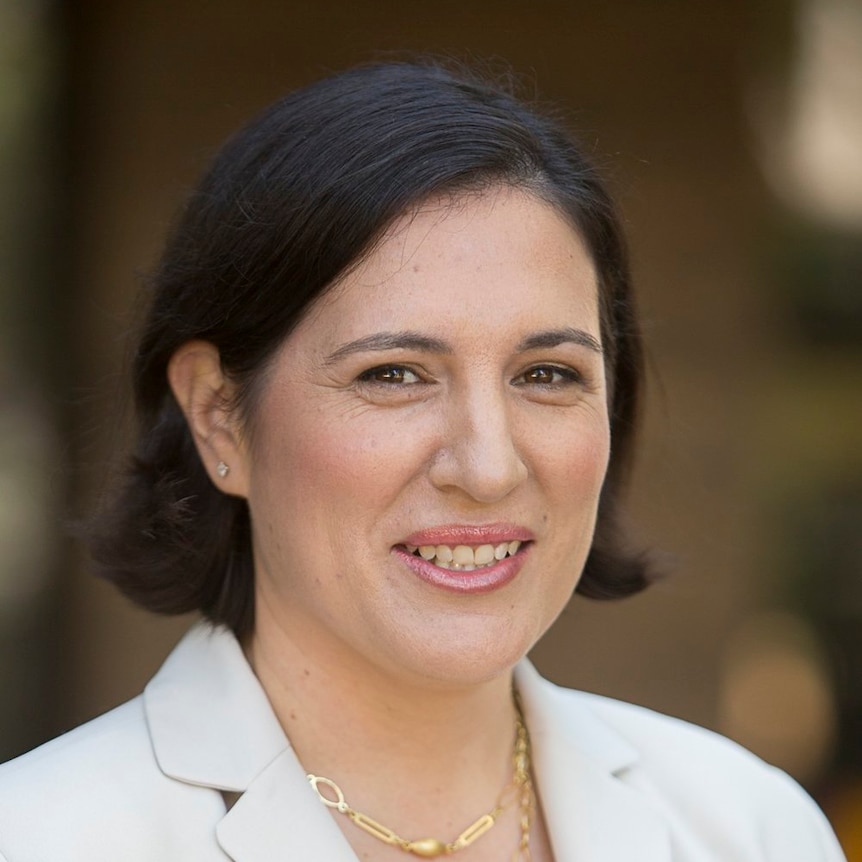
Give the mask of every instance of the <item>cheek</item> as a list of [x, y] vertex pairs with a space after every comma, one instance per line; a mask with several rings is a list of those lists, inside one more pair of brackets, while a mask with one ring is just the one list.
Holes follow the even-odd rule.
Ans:
[[567, 498], [587, 502], [595, 496], [596, 502], [606, 473], [610, 453], [609, 438], [606, 424], [598, 423], [593, 427], [579, 429], [579, 433], [560, 434], [557, 438], [548, 440], [544, 460], [546, 476]]
[[610, 440], [608, 430], [604, 427], [601, 432], [585, 441], [579, 461], [580, 467], [586, 475], [593, 475], [600, 486], [603, 482], [608, 466], [610, 454]]
[[[270, 506], [292, 508], [300, 519], [313, 508], [339, 509], [350, 500], [354, 512], [364, 510], [371, 500], [380, 499], [388, 485], [395, 483], [408, 456], [400, 439], [383, 433], [379, 429], [358, 427], [362, 423], [344, 423], [337, 418], [321, 416], [314, 411], [298, 414], [294, 412], [289, 421], [273, 423], [260, 443], [254, 459], [258, 490], [263, 490]], [[356, 499], [362, 501], [362, 508], [356, 509]]]

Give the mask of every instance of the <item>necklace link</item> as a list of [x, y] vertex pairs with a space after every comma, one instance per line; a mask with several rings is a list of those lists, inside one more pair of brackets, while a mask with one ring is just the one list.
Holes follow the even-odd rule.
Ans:
[[[529, 846], [534, 806], [534, 797], [530, 775], [530, 743], [518, 695], [514, 691], [513, 696], [516, 712], [516, 735], [512, 753], [513, 773], [512, 781], [501, 793], [495, 807], [468, 826], [454, 841], [447, 843], [435, 838], [424, 838], [411, 841], [404, 839], [394, 831], [365, 814], [354, 809], [348, 804], [340, 787], [329, 778], [308, 774], [307, 779], [320, 800], [324, 805], [346, 815], [355, 825], [382, 842], [395, 846], [406, 852], [425, 858], [435, 858], [439, 856], [452, 854], [469, 846], [491, 829], [508, 803], [503, 801], [510, 786], [514, 788], [520, 811], [520, 839], [511, 862], [531, 862], [532, 857]], [[330, 793], [331, 797], [324, 794], [321, 785]]]
[[481, 817], [465, 830], [449, 845], [452, 849], [447, 852], [453, 852], [463, 848], [472, 843], [492, 828], [496, 821], [496, 815], [492, 813], [488, 813]]
[[355, 824], [370, 834], [387, 843], [400, 845], [405, 843], [394, 831], [383, 825], [366, 815], [352, 809], [348, 808], [345, 812]]

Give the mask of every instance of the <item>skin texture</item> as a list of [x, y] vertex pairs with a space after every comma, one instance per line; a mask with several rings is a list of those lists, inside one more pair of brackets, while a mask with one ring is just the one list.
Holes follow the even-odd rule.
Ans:
[[[471, 810], [486, 811], [506, 779], [513, 727], [510, 703], [511, 668], [545, 632], [569, 600], [589, 551], [609, 450], [607, 399], [593, 264], [577, 234], [554, 208], [521, 190], [500, 189], [450, 200], [431, 201], [396, 223], [368, 257], [315, 305], [277, 352], [264, 380], [249, 428], [222, 407], [230, 385], [221, 375], [214, 347], [196, 341], [184, 347], [171, 363], [171, 380], [216, 485], [249, 501], [256, 566], [256, 627], [246, 651], [305, 765], [357, 788], [350, 801], [384, 821], [388, 813], [433, 834], [444, 830], [429, 812], [459, 811], [476, 795]], [[491, 588], [459, 590], [420, 575], [404, 546], [418, 535], [454, 545], [491, 534], [496, 541], [509, 534], [530, 539]], [[428, 775], [421, 806], [395, 805], [391, 792], [401, 767], [416, 787], [419, 764]], [[436, 777], [426, 766], [436, 743], [451, 756], [462, 750], [468, 778]], [[362, 753], [382, 749], [390, 755], [388, 787], [369, 787], [368, 774], [380, 773], [380, 762]], [[515, 823], [483, 842], [486, 852], [511, 853]], [[227, 478], [214, 473], [219, 459], [231, 465]], [[352, 704], [349, 727], [341, 719], [343, 702]]]

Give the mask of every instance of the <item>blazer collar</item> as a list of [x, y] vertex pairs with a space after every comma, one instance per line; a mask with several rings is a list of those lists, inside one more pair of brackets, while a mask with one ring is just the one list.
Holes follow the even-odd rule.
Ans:
[[668, 830], [660, 815], [649, 803], [650, 796], [637, 788], [639, 754], [636, 748], [596, 714], [590, 706], [590, 695], [559, 688], [541, 677], [526, 659], [516, 667], [515, 680], [521, 698], [530, 735], [537, 789], [554, 852], [555, 862], [618, 862], [622, 859], [636, 859], [640, 862], [670, 862], [672, 856]]
[[[270, 862], [290, 851], [290, 858], [356, 862], [356, 857], [328, 811], [309, 790], [305, 774], [235, 638], [228, 631], [202, 624], [191, 629], [144, 691], [145, 708], [156, 759], [164, 774], [183, 782], [242, 794], [216, 828], [220, 845], [235, 862]], [[560, 689], [544, 680], [526, 659], [516, 667], [516, 680], [531, 738], [538, 791], [557, 862], [613, 862], [634, 857], [641, 862], [670, 862], [668, 833], [645, 795], [636, 789], [638, 750], [593, 712], [586, 696]]]
[[200, 623], [185, 636], [144, 691], [145, 710], [156, 759], [163, 773], [182, 782], [242, 794], [216, 827], [216, 836], [224, 852], [236, 862], [270, 862], [278, 858], [321, 859], [333, 862], [356, 862], [356, 857], [326, 809], [311, 792], [303, 770], [238, 642], [229, 631]]
[[164, 774], [185, 782], [236, 792], [245, 791], [254, 778], [286, 748], [289, 744], [262, 688], [251, 670], [237, 641], [228, 630], [200, 624], [190, 630], [144, 690], [145, 709], [157, 761]]

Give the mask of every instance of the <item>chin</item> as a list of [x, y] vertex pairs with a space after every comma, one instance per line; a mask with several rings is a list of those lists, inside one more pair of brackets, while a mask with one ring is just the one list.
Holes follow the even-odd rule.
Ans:
[[430, 684], [434, 687], [456, 686], [465, 687], [481, 685], [511, 674], [512, 669], [529, 651], [543, 632], [514, 631], [511, 620], [506, 620], [501, 626], [482, 626], [481, 634], [473, 628], [469, 632], [457, 631], [457, 625], [443, 635], [424, 642], [413, 642], [397, 651], [400, 667], [416, 679], [417, 684]]

